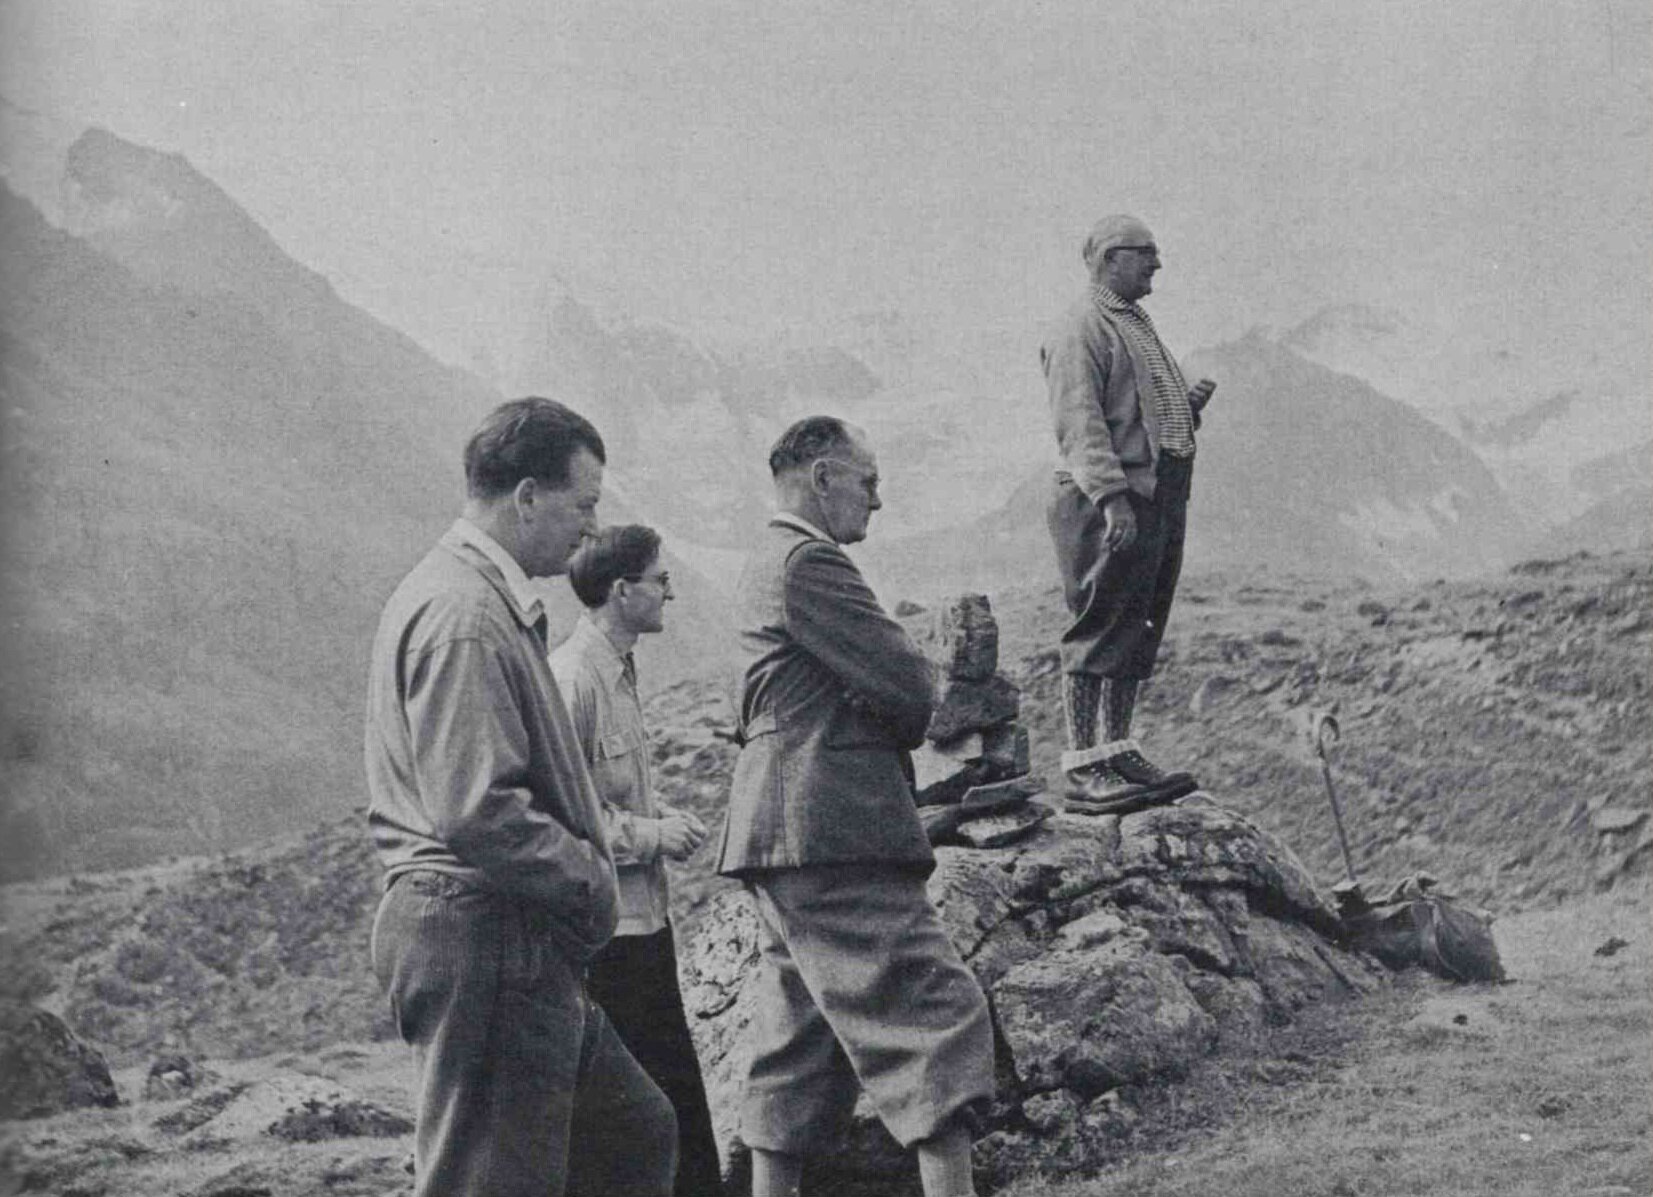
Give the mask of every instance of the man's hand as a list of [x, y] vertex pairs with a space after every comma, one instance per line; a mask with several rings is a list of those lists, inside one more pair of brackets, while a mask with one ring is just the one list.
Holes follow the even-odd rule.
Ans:
[[1188, 401], [1193, 412], [1199, 414], [1209, 401], [1216, 387], [1216, 382], [1208, 378], [1201, 378], [1188, 392]]
[[1102, 504], [1105, 524], [1103, 538], [1105, 547], [1111, 551], [1121, 551], [1129, 547], [1135, 540], [1137, 531], [1136, 518], [1127, 493], [1121, 492], [1111, 496]]
[[707, 837], [707, 830], [703, 823], [691, 812], [667, 810], [659, 820], [659, 840], [661, 853], [669, 859], [680, 861], [687, 859]]

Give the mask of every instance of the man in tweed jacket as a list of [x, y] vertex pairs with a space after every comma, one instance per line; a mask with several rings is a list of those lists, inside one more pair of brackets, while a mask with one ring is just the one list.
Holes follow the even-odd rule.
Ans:
[[992, 1040], [985, 996], [947, 937], [924, 888], [935, 861], [916, 813], [906, 754], [922, 741], [934, 701], [928, 664], [903, 631], [884, 611], [841, 546], [862, 540], [879, 501], [877, 459], [861, 433], [829, 417], [811, 417], [787, 429], [770, 453], [779, 506], [738, 583], [737, 622], [745, 664], [740, 715], [744, 743], [735, 772], [718, 870], [746, 882], [762, 926], [758, 1015], [740, 1134], [753, 1153], [754, 1197], [796, 1193], [803, 1156], [829, 1147], [863, 1087], [894, 1138], [917, 1151], [925, 1192], [933, 1197], [971, 1194], [969, 1115], [993, 1090]]

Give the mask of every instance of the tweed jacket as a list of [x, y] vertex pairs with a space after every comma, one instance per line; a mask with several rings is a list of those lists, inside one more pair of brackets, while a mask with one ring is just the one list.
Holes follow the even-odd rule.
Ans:
[[736, 765], [718, 864], [718, 872], [736, 876], [769, 869], [840, 863], [886, 863], [933, 868], [934, 858], [916, 813], [907, 753], [922, 742], [934, 701], [929, 663], [884, 610], [840, 546], [781, 521], [771, 522], [749, 559], [737, 588], [737, 625], [744, 666], [740, 712], [743, 745]]
[[597, 797], [577, 737], [546, 659], [543, 639], [513, 598], [502, 572], [476, 547], [451, 530], [398, 587], [383, 612], [372, 650], [365, 738], [370, 830], [388, 882], [409, 869], [433, 870], [517, 901], [574, 959], [589, 959], [610, 939], [618, 916], [618, 891]]
[[1087, 294], [1056, 321], [1040, 351], [1061, 463], [1055, 476], [1070, 480], [1097, 505], [1113, 495], [1130, 490], [1150, 500], [1154, 493], [1160, 436], [1148, 360], [1135, 350], [1114, 321]]

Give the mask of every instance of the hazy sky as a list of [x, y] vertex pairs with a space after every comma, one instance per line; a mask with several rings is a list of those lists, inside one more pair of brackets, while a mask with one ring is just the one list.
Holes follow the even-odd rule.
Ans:
[[1089, 222], [1108, 210], [1133, 210], [1153, 224], [1167, 257], [1155, 309], [1185, 345], [1299, 319], [1326, 303], [1362, 299], [1513, 340], [1562, 345], [1575, 336], [1646, 339], [1653, 269], [1653, 87], [1650, 82], [1653, 7], [1640, 0], [1173, 0], [1152, 4], [735, 3], [513, 0], [471, 5], [400, 0], [4, 0], [3, 89], [14, 102], [183, 154], [242, 202], [294, 254], [336, 280], [347, 295], [416, 333], [458, 323], [484, 265], [540, 264], [644, 318], [761, 332], [888, 306], [964, 334], [1038, 327], [1081, 282], [1076, 246]]

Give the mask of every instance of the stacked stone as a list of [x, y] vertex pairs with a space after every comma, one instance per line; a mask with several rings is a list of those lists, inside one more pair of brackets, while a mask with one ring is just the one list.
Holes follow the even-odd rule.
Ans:
[[934, 611], [915, 612], [907, 627], [932, 664], [938, 701], [923, 745], [913, 753], [916, 800], [932, 844], [957, 843], [982, 848], [997, 847], [1021, 838], [1051, 814], [1048, 808], [1028, 801], [1044, 784], [1029, 772], [1029, 736], [1018, 722], [1020, 690], [998, 672], [998, 626], [985, 595], [963, 593]]

